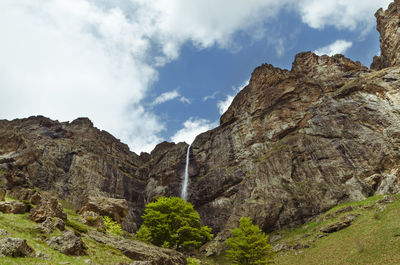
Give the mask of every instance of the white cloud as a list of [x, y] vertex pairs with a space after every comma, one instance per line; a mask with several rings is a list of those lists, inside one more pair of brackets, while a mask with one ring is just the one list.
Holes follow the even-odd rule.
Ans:
[[300, 14], [304, 23], [313, 28], [321, 29], [327, 26], [333, 26], [340, 29], [361, 30], [365, 33], [374, 27], [375, 23], [374, 13], [381, 7], [386, 8], [392, 0], [327, 0], [322, 1], [318, 0], [302, 0], [297, 2], [295, 8]]
[[217, 102], [217, 106], [218, 110], [221, 115], [228, 109], [237, 93], [239, 92], [250, 83], [250, 79], [248, 79], [240, 85], [232, 88], [234, 92], [234, 94], [229, 95], [228, 94], [224, 100], [221, 100]]
[[181, 96], [179, 92], [175, 90], [173, 91], [171, 91], [163, 93], [156, 98], [150, 105], [153, 106], [161, 104], [178, 98], [182, 103], [190, 104], [191, 102], [189, 99], [183, 96]]
[[343, 54], [352, 46], [352, 42], [343, 40], [336, 40], [335, 42], [323, 47], [318, 49], [313, 52], [318, 55], [322, 55], [327, 54], [325, 55], [331, 56], [337, 54]]
[[[378, 7], [387, 5], [391, 0], [329, 0], [325, 1], [309, 0], [296, 1], [292, 0], [218, 0], [168, 0], [120, 0], [116, 1], [96, 0], [52, 0], [40, 1], [18, 0], [1, 0], [0, 5], [0, 108], [1, 118], [9, 119], [40, 114], [61, 120], [70, 120], [87, 115], [99, 129], [107, 130], [128, 144], [133, 151], [148, 151], [161, 140], [160, 134], [167, 126], [143, 102], [151, 86], [157, 79], [157, 67], [178, 58], [182, 43], [191, 42], [200, 48], [216, 45], [222, 48], [236, 47], [231, 39], [239, 30], [253, 39], [258, 39], [265, 34], [264, 22], [278, 14], [281, 9], [289, 6], [301, 14], [303, 21], [312, 27], [319, 28], [329, 25], [351, 29], [366, 25], [370, 28], [375, 24], [373, 14]], [[180, 101], [188, 103], [189, 99], [179, 96]]]
[[173, 91], [163, 93], [156, 98], [152, 103], [151, 105], [158, 105], [163, 103], [174, 99], [180, 96], [180, 94], [175, 90]]
[[214, 98], [218, 95], [217, 94], [221, 93], [219, 91], [215, 91], [213, 94], [205, 96], [204, 98], [203, 96], [203, 102], [204, 102], [211, 99], [216, 99]]
[[191, 101], [187, 98], [183, 96], [181, 96], [179, 100], [183, 103], [190, 104], [191, 104]]
[[176, 134], [171, 137], [171, 140], [176, 143], [181, 142], [185, 142], [189, 144], [191, 144], [194, 140], [197, 135], [218, 126], [218, 122], [210, 122], [209, 120], [203, 119], [197, 119], [191, 118], [184, 122], [183, 127], [183, 128], [179, 130]]
[[225, 99], [226, 100], [221, 100], [217, 102], [217, 106], [218, 110], [221, 115], [228, 109], [232, 102], [234, 98], [234, 95], [227, 95]]

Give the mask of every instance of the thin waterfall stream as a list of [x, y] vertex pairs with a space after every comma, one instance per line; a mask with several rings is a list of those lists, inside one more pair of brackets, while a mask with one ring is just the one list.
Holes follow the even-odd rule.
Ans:
[[189, 165], [190, 149], [191, 145], [189, 145], [187, 150], [186, 157], [186, 161], [185, 168], [184, 177], [181, 194], [181, 198], [187, 200], [187, 189], [188, 185], [189, 171]]

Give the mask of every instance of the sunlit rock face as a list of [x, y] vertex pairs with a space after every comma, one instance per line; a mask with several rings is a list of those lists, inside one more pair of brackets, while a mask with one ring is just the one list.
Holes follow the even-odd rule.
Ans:
[[400, 14], [400, 0], [396, 0], [390, 4], [387, 10], [380, 9], [376, 12], [375, 16], [377, 19], [377, 29], [380, 33], [380, 38], [381, 56], [375, 56], [370, 68], [374, 69], [379, 70], [387, 67], [399, 65], [400, 63], [400, 56], [399, 52], [400, 48], [400, 20], [399, 22]]
[[[399, 175], [400, 155], [400, 75], [398, 40], [399, 1], [395, 0], [386, 11], [377, 11], [378, 29], [381, 33], [382, 56], [376, 59], [370, 69], [341, 55], [318, 56], [310, 52], [299, 53], [295, 58], [291, 70], [284, 70], [265, 64], [255, 69], [248, 85], [236, 96], [228, 110], [222, 116], [218, 127], [197, 136], [190, 149], [188, 174], [189, 178], [187, 198], [200, 213], [203, 224], [212, 226], [216, 238], [203, 249], [210, 254], [219, 251], [231, 228], [237, 226], [240, 217], [248, 216], [266, 232], [283, 227], [297, 225], [342, 202], [363, 199], [374, 194], [395, 193], [400, 191]], [[0, 176], [5, 187], [33, 186], [50, 191], [80, 207], [90, 195], [126, 199], [130, 208], [123, 222], [125, 229], [135, 231], [139, 225], [145, 204], [160, 196], [180, 196], [185, 169], [188, 144], [162, 142], [150, 153], [135, 154], [124, 144], [106, 132], [98, 130], [88, 119], [78, 119], [70, 123], [61, 123], [40, 116], [11, 121], [0, 121]]]

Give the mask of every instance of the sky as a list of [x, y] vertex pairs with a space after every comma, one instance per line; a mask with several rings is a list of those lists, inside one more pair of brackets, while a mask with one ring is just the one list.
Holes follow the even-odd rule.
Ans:
[[186, 142], [190, 144], [198, 134], [218, 126], [220, 117], [228, 107], [234, 97], [248, 82], [254, 68], [266, 62], [280, 68], [290, 69], [295, 55], [303, 51], [312, 51], [319, 55], [326, 54], [331, 56], [338, 52], [369, 67], [374, 55], [379, 55], [379, 39], [374, 14], [380, 7], [386, 9], [391, 0], [198, 0], [34, 0], [0, 0], [0, 119], [24, 118], [35, 115], [41, 115], [61, 121], [71, 121], [79, 117], [89, 117], [96, 127], [109, 132], [126, 144], [136, 153], [149, 152], [161, 141]]

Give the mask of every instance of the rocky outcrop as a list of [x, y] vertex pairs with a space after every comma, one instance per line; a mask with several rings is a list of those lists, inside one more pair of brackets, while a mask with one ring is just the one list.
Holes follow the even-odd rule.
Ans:
[[30, 214], [30, 218], [34, 221], [39, 223], [44, 222], [47, 218], [52, 217], [56, 217], [65, 220], [67, 219], [67, 215], [63, 212], [63, 208], [62, 206], [55, 197], [51, 196], [44, 196], [41, 201], [39, 205], [31, 209]]
[[380, 38], [381, 56], [375, 56], [371, 65], [371, 69], [379, 70], [384, 68], [393, 66], [400, 65], [400, 56], [399, 52], [400, 48], [400, 29], [399, 25], [400, 9], [400, 0], [396, 0], [390, 4], [387, 10], [380, 9], [376, 12], [375, 16], [377, 19], [377, 29], [380, 34]]
[[86, 211], [80, 215], [84, 218], [84, 220], [83, 223], [88, 225], [91, 226], [102, 229], [105, 231], [106, 229], [104, 222], [100, 215], [98, 213], [90, 211]]
[[97, 213], [102, 216], [108, 216], [117, 222], [121, 223], [123, 218], [127, 215], [128, 211], [128, 202], [124, 199], [120, 199], [101, 197], [94, 197], [90, 196], [87, 200], [84, 206], [80, 209], [79, 213], [82, 214], [86, 212], [93, 212]]
[[149, 245], [139, 241], [135, 241], [119, 238], [109, 235], [105, 235], [99, 232], [93, 231], [89, 231], [88, 237], [100, 243], [112, 246], [118, 249], [126, 256], [137, 262], [144, 262], [136, 264], [163, 265], [173, 265], [186, 264], [186, 260], [184, 255], [174, 250], [162, 248], [151, 245]]
[[86, 255], [86, 250], [85, 252], [86, 247], [84, 243], [80, 237], [76, 236], [74, 232], [72, 231], [65, 231], [62, 236], [54, 237], [53, 237], [46, 241], [47, 244], [52, 248], [64, 254], [68, 255], [72, 255], [76, 256], [81, 255]]
[[33, 248], [28, 245], [26, 240], [17, 238], [1, 238], [0, 241], [0, 257], [7, 257], [5, 256], [14, 257], [27, 257], [34, 256], [34, 252]]
[[0, 211], [4, 213], [25, 214], [28, 210], [28, 206], [25, 203], [17, 201], [8, 201], [6, 202], [0, 202]]
[[[374, 194], [400, 193], [400, 124], [400, 75], [398, 37], [399, 1], [395, 0], [386, 11], [377, 11], [378, 29], [381, 34], [381, 56], [375, 59], [370, 69], [341, 55], [321, 56], [306, 51], [297, 55], [290, 70], [281, 69], [265, 64], [255, 69], [248, 84], [235, 98], [220, 120], [220, 126], [196, 137], [190, 152], [188, 199], [200, 213], [203, 224], [213, 227], [214, 241], [203, 249], [208, 253], [215, 253], [243, 215], [249, 217], [266, 232], [283, 227], [298, 225], [342, 202], [363, 199]], [[0, 122], [0, 179], [8, 189], [30, 190], [34, 187], [51, 191], [80, 208], [89, 197], [102, 197], [127, 200], [127, 213], [119, 214], [124, 230], [133, 231], [138, 228], [145, 204], [159, 196], [179, 196], [184, 169], [187, 144], [162, 142], [150, 153], [135, 154], [124, 144], [106, 132], [98, 130], [87, 118], [80, 118], [72, 122], [58, 122], [39, 116]]]
[[350, 214], [341, 218], [340, 221], [328, 225], [321, 228], [320, 231], [324, 233], [331, 233], [336, 232], [345, 228], [351, 225], [356, 219], [359, 215], [360, 214]]

